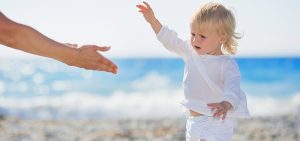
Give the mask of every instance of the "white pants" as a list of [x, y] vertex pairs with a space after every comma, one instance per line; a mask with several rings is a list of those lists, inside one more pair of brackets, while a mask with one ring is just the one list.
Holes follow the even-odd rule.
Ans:
[[200, 141], [200, 139], [207, 141], [230, 141], [232, 137], [233, 131], [233, 120], [230, 118], [226, 118], [223, 122], [223, 120], [206, 116], [193, 117], [189, 116], [187, 120], [186, 127], [186, 141]]

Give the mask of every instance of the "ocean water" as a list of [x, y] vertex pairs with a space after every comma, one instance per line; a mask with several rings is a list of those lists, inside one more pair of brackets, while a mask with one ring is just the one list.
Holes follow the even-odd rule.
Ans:
[[[158, 59], [117, 59], [113, 60], [119, 65], [119, 73], [115, 75], [108, 73], [90, 71], [73, 67], [69, 67], [61, 63], [51, 60], [0, 60], [0, 115], [24, 118], [58, 119], [65, 118], [89, 118], [87, 119], [107, 118], [173, 118], [184, 117], [184, 113], [180, 103], [183, 97], [183, 90], [181, 86], [184, 65], [181, 59]], [[242, 74], [242, 80], [241, 85], [248, 99], [248, 106], [253, 116], [271, 116], [300, 113], [300, 58], [236, 58]]]

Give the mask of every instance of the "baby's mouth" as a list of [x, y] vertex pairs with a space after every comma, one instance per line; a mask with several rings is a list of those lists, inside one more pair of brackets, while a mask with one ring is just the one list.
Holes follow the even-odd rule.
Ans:
[[194, 46], [194, 47], [196, 50], [200, 50], [202, 48], [198, 46]]

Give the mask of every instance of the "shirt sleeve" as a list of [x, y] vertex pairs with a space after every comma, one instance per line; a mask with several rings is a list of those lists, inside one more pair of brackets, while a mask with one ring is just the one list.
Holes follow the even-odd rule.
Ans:
[[241, 77], [239, 69], [237, 63], [232, 59], [230, 59], [225, 62], [223, 67], [224, 87], [224, 101], [227, 101], [232, 104], [233, 108], [234, 109], [238, 108], [239, 103], [242, 98], [241, 94], [240, 81]]
[[177, 54], [183, 58], [186, 58], [186, 55], [188, 51], [188, 45], [187, 41], [180, 39], [175, 31], [171, 30], [166, 26], [162, 26], [162, 27], [158, 33], [156, 34], [157, 38], [163, 45], [166, 49]]

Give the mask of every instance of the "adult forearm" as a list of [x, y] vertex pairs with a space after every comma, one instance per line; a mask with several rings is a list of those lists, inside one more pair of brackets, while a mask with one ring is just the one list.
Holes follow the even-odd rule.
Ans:
[[11, 20], [6, 17], [0, 12], [0, 44], [23, 51], [29, 53], [41, 56], [52, 58], [71, 66], [74, 66], [90, 70], [104, 71], [108, 72], [117, 73], [117, 66], [113, 62], [101, 55], [98, 51], [107, 51], [111, 48], [105, 46], [89, 45], [84, 45], [77, 48], [74, 46], [68, 46], [55, 41], [47, 37], [40, 33], [36, 30], [30, 27], [25, 25], [19, 24]]
[[11, 41], [12, 42], [7, 45], [11, 47], [20, 50], [33, 54], [46, 57], [52, 58], [68, 64], [68, 59], [71, 59], [73, 55], [77, 53], [76, 49], [71, 48], [65, 45], [48, 38], [34, 29], [28, 26], [19, 24], [16, 24], [11, 37]]

